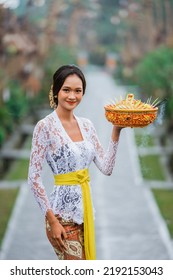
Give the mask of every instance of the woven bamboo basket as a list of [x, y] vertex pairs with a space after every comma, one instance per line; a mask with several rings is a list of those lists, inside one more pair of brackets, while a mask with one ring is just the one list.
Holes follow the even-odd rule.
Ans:
[[[120, 106], [112, 105], [108, 105], [104, 107], [105, 109], [105, 113], [106, 119], [114, 125], [121, 127], [144, 127], [152, 123], [156, 120], [158, 111], [158, 107], [153, 107], [150, 105], [147, 106], [146, 104], [141, 102], [140, 106], [137, 107], [142, 107], [139, 109], [135, 108], [135, 105], [138, 100], [135, 100], [132, 94], [129, 94], [126, 99], [127, 107], [132, 107], [127, 109], [123, 108], [122, 109], [118, 109], [116, 108]], [[128, 104], [129, 101], [129, 106]]]

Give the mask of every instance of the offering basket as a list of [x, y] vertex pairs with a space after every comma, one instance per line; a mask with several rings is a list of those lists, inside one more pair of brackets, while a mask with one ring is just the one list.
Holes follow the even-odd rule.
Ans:
[[152, 105], [148, 103], [144, 103], [139, 100], [134, 99], [134, 95], [132, 94], [128, 94], [125, 100], [121, 100], [120, 102], [113, 104], [107, 105], [103, 108], [105, 108], [105, 113], [106, 119], [114, 125], [121, 127], [144, 127], [154, 122], [157, 117], [158, 109], [158, 107], [152, 106]]

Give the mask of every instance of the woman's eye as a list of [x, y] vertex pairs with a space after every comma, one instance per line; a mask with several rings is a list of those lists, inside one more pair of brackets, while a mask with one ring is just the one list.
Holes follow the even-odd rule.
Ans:
[[83, 91], [79, 89], [80, 90], [76, 90], [77, 93], [81, 93]]
[[77, 89], [73, 91], [73, 90], [66, 88], [65, 88], [62, 90], [66, 93], [70, 93], [72, 91], [77, 94], [81, 93], [83, 91], [81, 89]]
[[63, 89], [64, 92], [68, 93], [69, 91], [69, 89]]

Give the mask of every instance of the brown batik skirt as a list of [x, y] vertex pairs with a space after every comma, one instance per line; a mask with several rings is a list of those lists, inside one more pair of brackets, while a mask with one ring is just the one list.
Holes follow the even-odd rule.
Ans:
[[59, 260], [85, 260], [84, 243], [84, 235], [83, 224], [79, 225], [71, 221], [65, 221], [62, 219], [58, 217], [58, 219], [61, 224], [64, 228], [66, 232], [67, 236], [67, 240], [66, 238], [65, 243], [67, 249], [62, 252], [60, 251], [57, 245], [56, 240], [52, 239], [51, 235], [50, 228], [48, 221], [46, 221], [46, 233], [49, 240]]

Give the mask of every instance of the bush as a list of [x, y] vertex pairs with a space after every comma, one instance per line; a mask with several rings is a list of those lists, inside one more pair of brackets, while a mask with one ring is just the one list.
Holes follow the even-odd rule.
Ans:
[[134, 78], [136, 82], [141, 88], [144, 93], [148, 96], [153, 96], [154, 98], [158, 97], [162, 98], [165, 97], [169, 99], [166, 106], [166, 112], [169, 117], [173, 117], [173, 78], [172, 80], [173, 74], [173, 49], [166, 47], [160, 47], [153, 52], [146, 55], [142, 61], [135, 67], [134, 72]]
[[21, 87], [18, 81], [11, 81], [9, 84], [10, 91], [11, 95], [9, 100], [6, 104], [7, 109], [12, 118], [13, 118], [14, 122], [18, 122], [17, 123], [25, 116], [28, 109], [27, 103], [27, 99], [24, 92]]
[[5, 106], [2, 106], [0, 109], [0, 118], [1, 122], [0, 129], [0, 146], [2, 145], [6, 138], [13, 130], [13, 122], [12, 118], [7, 109]]
[[0, 126], [0, 147], [1, 147], [5, 139], [6, 135], [6, 133], [4, 128]]
[[13, 130], [13, 121], [12, 117], [9, 112], [6, 106], [5, 105], [0, 108], [0, 113], [1, 127], [3, 127], [3, 128], [7, 133], [11, 133]]

